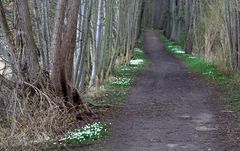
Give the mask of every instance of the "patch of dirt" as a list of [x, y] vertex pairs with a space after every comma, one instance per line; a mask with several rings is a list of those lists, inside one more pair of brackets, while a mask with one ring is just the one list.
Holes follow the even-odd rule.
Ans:
[[212, 85], [206, 80], [187, 69], [180, 60], [177, 59], [172, 55], [165, 51], [163, 43], [159, 40], [159, 32], [148, 30], [145, 33], [144, 50], [147, 56], [152, 61], [151, 65], [139, 74], [134, 86], [128, 99], [120, 106], [118, 110], [110, 113], [108, 121], [112, 123], [113, 128], [110, 136], [96, 144], [84, 148], [83, 150], [90, 151], [179, 151], [240, 151], [240, 130], [238, 114], [230, 111], [223, 105], [223, 101], [220, 93], [217, 87]]

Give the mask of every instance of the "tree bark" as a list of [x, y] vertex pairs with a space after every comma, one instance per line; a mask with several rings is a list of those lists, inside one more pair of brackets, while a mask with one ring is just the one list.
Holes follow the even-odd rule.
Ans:
[[14, 43], [13, 36], [12, 32], [11, 32], [8, 24], [7, 21], [4, 9], [2, 2], [2, 0], [0, 0], [0, 23], [2, 27], [5, 39], [6, 39], [8, 45], [12, 50], [13, 51], [15, 52], [16, 50]]
[[67, 0], [59, 0], [57, 4], [57, 6], [55, 16], [55, 20], [54, 24], [52, 40], [51, 45], [51, 64], [50, 69], [51, 67], [50, 74], [51, 80], [55, 89], [56, 93], [61, 96], [63, 91], [63, 89], [61, 85], [61, 78], [60, 73], [66, 71], [61, 71], [64, 67], [64, 57], [62, 56], [61, 49], [62, 35], [64, 20], [67, 2]]
[[92, 71], [90, 80], [89, 84], [89, 88], [94, 87], [96, 83], [96, 78], [98, 73], [99, 67], [100, 62], [99, 61], [101, 56], [100, 56], [102, 44], [101, 38], [102, 40], [102, 33], [103, 25], [102, 21], [103, 17], [103, 0], [99, 0], [97, 17], [96, 34], [96, 45], [93, 49], [92, 56]]
[[31, 77], [36, 78], [40, 71], [39, 58], [39, 51], [34, 40], [34, 36], [32, 28], [31, 19], [28, 3], [28, 1], [26, 0], [18, 0], [17, 2], [16, 0], [18, 14], [17, 19], [18, 17], [18, 33], [20, 44], [20, 50], [22, 55], [21, 66], [24, 78], [27, 73], [29, 75], [25, 78], [31, 79]]

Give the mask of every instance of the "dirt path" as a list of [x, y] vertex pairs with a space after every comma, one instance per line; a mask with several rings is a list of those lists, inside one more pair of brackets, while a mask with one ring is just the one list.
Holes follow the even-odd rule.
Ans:
[[[235, 144], [229, 144], [229, 137], [236, 137], [233, 135], [224, 134], [225, 126], [221, 126], [229, 122], [224, 120], [229, 117], [232, 117], [231, 113], [223, 111], [223, 108], [215, 103], [218, 99], [216, 90], [204, 80], [200, 77], [186, 69], [180, 61], [164, 50], [164, 46], [160, 41], [158, 33], [150, 30], [145, 32], [144, 50], [146, 54], [152, 62], [150, 66], [140, 73], [128, 99], [121, 107], [120, 111], [113, 115], [114, 119], [111, 119], [114, 129], [112, 134], [105, 141], [87, 150], [95, 151], [99, 150], [108, 151], [240, 151]], [[226, 117], [220, 122], [218, 122], [220, 116]], [[233, 138], [237, 140], [238, 138]]]

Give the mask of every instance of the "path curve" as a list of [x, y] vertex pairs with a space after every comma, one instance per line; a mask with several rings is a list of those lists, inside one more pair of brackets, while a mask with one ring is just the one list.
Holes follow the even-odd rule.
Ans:
[[210, 85], [202, 78], [185, 68], [182, 62], [177, 59], [172, 55], [165, 51], [163, 43], [160, 42], [159, 36], [159, 32], [148, 30], [144, 32], [144, 50], [147, 56], [152, 61], [151, 65], [140, 73], [139, 74], [134, 87], [127, 101], [121, 105], [121, 110], [113, 115], [114, 119], [112, 119], [114, 129], [112, 135], [108, 138], [96, 148], [88, 149], [93, 151], [97, 150], [110, 151], [234, 151], [238, 149], [229, 149], [228, 147], [226, 138], [219, 138], [221, 131], [221, 125], [218, 121], [218, 113], [220, 109], [214, 108], [211, 102], [218, 100], [215, 88]]

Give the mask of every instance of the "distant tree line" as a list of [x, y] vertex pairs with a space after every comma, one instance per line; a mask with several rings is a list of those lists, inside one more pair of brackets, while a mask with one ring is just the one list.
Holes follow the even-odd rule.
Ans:
[[240, 13], [239, 0], [149, 0], [146, 7], [145, 14], [144, 12], [145, 19], [144, 23], [146, 27], [162, 29], [166, 35], [180, 44], [186, 49], [187, 53], [194, 53], [203, 56], [207, 60], [219, 66], [222, 70], [229, 71], [235, 71], [240, 69]]

